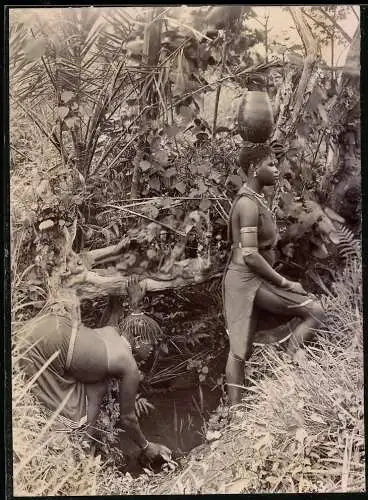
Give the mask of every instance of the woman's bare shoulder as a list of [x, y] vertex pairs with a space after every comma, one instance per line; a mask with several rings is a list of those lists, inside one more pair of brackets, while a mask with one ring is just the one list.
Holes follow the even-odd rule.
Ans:
[[245, 195], [240, 197], [237, 203], [235, 208], [236, 208], [238, 212], [246, 213], [251, 214], [258, 214], [258, 206], [257, 202], [250, 197], [249, 197]]

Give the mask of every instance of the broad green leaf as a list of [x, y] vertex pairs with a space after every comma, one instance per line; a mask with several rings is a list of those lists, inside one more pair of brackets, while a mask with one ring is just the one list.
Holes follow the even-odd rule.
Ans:
[[198, 185], [198, 189], [201, 194], [201, 195], [208, 192], [208, 188], [205, 184], [202, 179], [199, 179]]
[[159, 178], [156, 175], [155, 177], [151, 177], [149, 180], [149, 184], [151, 188], [152, 189], [158, 191], [160, 190], [161, 186]]
[[165, 127], [164, 132], [168, 137], [175, 137], [181, 130], [181, 128], [175, 125], [171, 125], [173, 126], [169, 126]]
[[69, 91], [63, 91], [61, 94], [61, 100], [65, 103], [67, 103], [76, 96], [75, 95], [73, 92]]
[[198, 173], [202, 174], [203, 175], [207, 175], [210, 171], [210, 165], [205, 163], [202, 163], [202, 164], [198, 166]]
[[185, 119], [189, 121], [192, 120], [195, 114], [193, 110], [190, 108], [186, 106], [181, 106], [179, 109], [179, 111], [180, 115], [184, 117]]
[[208, 210], [211, 206], [212, 204], [210, 200], [206, 198], [204, 198], [201, 202], [199, 206], [199, 209], [203, 211], [204, 211]]
[[191, 188], [190, 193], [189, 191], [189, 196], [192, 197], [198, 197], [200, 194], [198, 190], [194, 188]]
[[153, 154], [153, 156], [157, 162], [158, 161], [162, 166], [167, 166], [168, 162], [168, 155], [166, 151], [162, 150]]
[[209, 178], [210, 179], [217, 183], [220, 183], [221, 178], [221, 174], [217, 172], [214, 171], [210, 173]]
[[141, 169], [143, 172], [148, 171], [151, 167], [151, 163], [145, 160], [141, 160], [139, 163], [139, 165]]
[[281, 199], [285, 208], [290, 206], [293, 201], [293, 194], [288, 192], [285, 192], [280, 195]]
[[157, 153], [160, 151], [161, 145], [161, 138], [158, 136], [154, 136], [156, 137], [152, 137], [151, 140], [149, 140], [151, 148], [151, 151], [156, 154]]
[[156, 219], [159, 214], [159, 209], [156, 207], [152, 205], [151, 206], [147, 206], [144, 211], [146, 215], [153, 219]]
[[163, 175], [165, 178], [169, 178], [173, 177], [177, 175], [177, 171], [175, 167], [171, 167], [165, 171]]
[[66, 116], [67, 116], [69, 112], [69, 108], [65, 106], [59, 106], [57, 109], [57, 113], [61, 120], [64, 120]]
[[183, 183], [182, 181], [178, 183], [174, 186], [176, 190], [180, 192], [181, 194], [185, 194], [184, 193], [186, 189], [186, 185], [185, 187], [184, 181]]
[[306, 137], [308, 134], [310, 130], [310, 129], [309, 125], [300, 121], [296, 124], [296, 130], [299, 136]]
[[317, 112], [318, 110], [319, 105], [322, 104], [323, 100], [323, 94], [319, 86], [315, 85], [311, 94], [308, 102], [308, 106], [313, 110], [311, 111]]
[[65, 119], [65, 123], [69, 129], [71, 129], [75, 127], [79, 119], [77, 118], [79, 117], [70, 117]]
[[312, 182], [313, 180], [313, 175], [312, 170], [310, 165], [306, 163], [303, 163], [301, 169], [302, 176], [304, 180], [308, 183]]
[[290, 46], [289, 49], [290, 51], [294, 51], [299, 50], [303, 51], [304, 49], [303, 45], [297, 44]]

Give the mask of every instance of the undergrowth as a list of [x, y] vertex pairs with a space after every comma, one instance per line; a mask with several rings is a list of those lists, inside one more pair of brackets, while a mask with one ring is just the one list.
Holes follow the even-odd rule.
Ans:
[[221, 428], [215, 439], [196, 448], [183, 459], [177, 471], [152, 475], [147, 471], [136, 479], [120, 472], [112, 465], [88, 454], [80, 441], [72, 440], [66, 434], [53, 432], [53, 418], [47, 417], [29, 392], [19, 365], [19, 323], [13, 325], [13, 407], [14, 495], [26, 495], [163, 494], [287, 492], [343, 492], [364, 490], [363, 352], [361, 279], [361, 264], [352, 260], [336, 282], [333, 293], [324, 297], [327, 319], [325, 328], [319, 331], [317, 341], [305, 349], [297, 363], [290, 363], [273, 349], [260, 349], [254, 353], [247, 372], [247, 387], [246, 396], [230, 424]]
[[230, 424], [222, 428], [216, 439], [193, 450], [183, 462], [178, 470], [167, 475], [161, 474], [153, 477], [146, 473], [137, 480], [110, 471], [112, 475], [103, 473], [99, 480], [99, 494], [125, 494], [128, 488], [132, 493], [159, 494], [253, 493], [267, 492], [310, 493], [365, 491], [363, 392], [363, 346], [361, 282], [361, 265], [355, 260], [349, 263], [335, 284], [334, 293], [323, 298], [328, 317], [325, 328], [318, 331], [316, 343], [307, 347], [297, 363], [291, 363], [273, 349], [260, 349], [254, 354], [247, 372], [247, 394]]

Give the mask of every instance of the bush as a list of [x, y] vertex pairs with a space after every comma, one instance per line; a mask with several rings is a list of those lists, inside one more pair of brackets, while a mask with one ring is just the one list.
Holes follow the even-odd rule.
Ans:
[[[193, 451], [180, 472], [156, 482], [149, 490], [149, 494], [246, 493], [274, 492], [279, 493], [295, 493], [365, 491], [364, 470], [363, 365], [361, 282], [361, 263], [352, 260], [335, 283], [335, 294], [324, 298], [327, 315], [326, 329], [318, 331], [317, 343], [307, 347], [297, 363], [291, 363], [271, 348], [261, 349], [254, 353], [247, 371], [247, 395], [229, 426], [223, 429], [221, 438], [206, 446]], [[256, 379], [253, 374], [261, 371], [262, 375]]]
[[46, 416], [39, 404], [29, 392], [24, 380], [23, 374], [19, 366], [19, 356], [15, 350], [13, 356], [13, 411], [12, 415], [13, 425], [13, 492], [15, 496], [93, 495], [97, 493], [97, 474], [100, 467], [100, 457], [95, 457], [89, 454], [83, 442], [79, 441], [73, 442], [65, 432], [56, 432], [54, 428], [54, 417]]

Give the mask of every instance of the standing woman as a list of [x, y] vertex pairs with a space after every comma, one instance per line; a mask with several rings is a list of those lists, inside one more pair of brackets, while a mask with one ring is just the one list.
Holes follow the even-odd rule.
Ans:
[[278, 238], [276, 222], [262, 192], [264, 187], [275, 185], [279, 175], [274, 150], [281, 145], [258, 144], [246, 143], [240, 154], [240, 165], [248, 179], [238, 192], [232, 205], [229, 220], [229, 238], [232, 242], [231, 251], [231, 258], [224, 277], [224, 305], [230, 348], [226, 369], [226, 375], [229, 401], [232, 405], [240, 402], [242, 387], [244, 383], [244, 362], [249, 359], [256, 320], [254, 308], [275, 314], [300, 317], [302, 321], [293, 332], [288, 342], [287, 353], [293, 356], [305, 340], [309, 339], [314, 330], [324, 318], [324, 312], [322, 306], [304, 290], [300, 283], [289, 281], [273, 269], [275, 257], [275, 248]]

